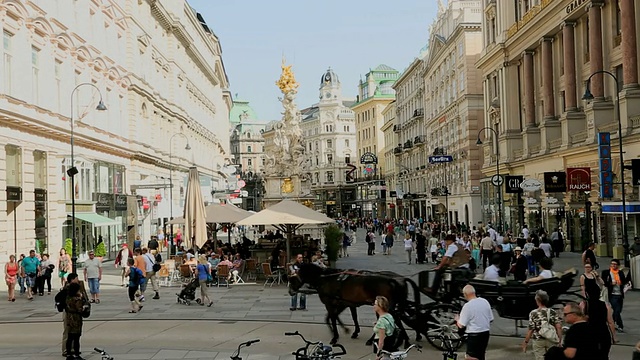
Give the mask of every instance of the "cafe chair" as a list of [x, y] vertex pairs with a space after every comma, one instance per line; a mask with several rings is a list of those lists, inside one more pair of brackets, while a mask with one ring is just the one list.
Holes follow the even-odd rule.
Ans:
[[257, 278], [257, 269], [256, 260], [254, 259], [247, 259], [245, 262], [246, 264], [247, 280], [251, 281], [252, 280], [256, 280]]
[[264, 288], [268, 284], [270, 284], [270, 288], [277, 281], [279, 280], [279, 275], [272, 272], [271, 268], [269, 263], [262, 263], [262, 268], [265, 279], [266, 280], [263, 286]]
[[229, 286], [229, 267], [226, 265], [218, 265], [217, 268], [217, 272], [216, 276], [218, 281], [218, 288], [220, 285], [220, 279], [224, 279], [227, 289]]

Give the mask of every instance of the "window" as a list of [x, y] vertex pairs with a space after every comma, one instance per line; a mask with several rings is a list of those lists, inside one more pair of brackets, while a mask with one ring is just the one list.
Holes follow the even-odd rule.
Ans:
[[615, 35], [621, 35], [622, 33], [621, 15], [620, 4], [620, 0], [616, 0], [615, 2], [616, 4], [615, 14], [616, 18], [616, 31]]
[[615, 74], [618, 81], [617, 85], [619, 90], [622, 91], [624, 83], [623, 65], [621, 64], [615, 68]]
[[315, 174], [314, 172], [314, 177], [315, 181], [313, 182], [318, 183], [320, 182], [319, 178], [319, 174], [317, 171]]
[[333, 171], [328, 171], [326, 174], [326, 182], [332, 183], [334, 180], [334, 178]]
[[21, 148], [13, 145], [5, 145], [6, 157], [6, 182], [7, 186], [15, 186], [19, 187], [22, 186], [21, 169], [22, 165], [21, 152]]
[[589, 61], [590, 46], [590, 42], [589, 27], [590, 29], [589, 22], [589, 17], [585, 18], [585, 28], [584, 26], [585, 34], [584, 38], [585, 40], [585, 44], [584, 44], [586, 59], [585, 57], [585, 62]]
[[62, 108], [62, 100], [61, 75], [62, 69], [61, 71], [62, 63], [58, 60], [56, 60], [54, 66], [54, 72], [56, 91], [57, 100], [56, 103], [57, 111], [60, 112]]
[[247, 164], [250, 169], [252, 166], [252, 159], [250, 158], [248, 159], [247, 160]]
[[263, 167], [266, 166], [266, 159], [264, 158], [261, 159], [262, 165]]
[[332, 164], [333, 159], [333, 155], [331, 154], [327, 154], [327, 162], [328, 164]]
[[4, 74], [4, 91], [7, 95], [12, 93], [12, 78], [13, 74], [12, 69], [12, 41], [13, 35], [5, 31], [3, 33], [3, 48], [4, 56], [3, 54], [4, 62], [4, 68], [3, 66]]
[[252, 151], [252, 146], [248, 145], [250, 146], [247, 146], [247, 152], [251, 153]]
[[346, 164], [350, 164], [351, 163], [350, 154], [347, 154], [345, 157], [345, 162]]
[[316, 161], [315, 162], [317, 167], [319, 164], [319, 158], [317, 155], [315, 158]]
[[40, 50], [35, 47], [32, 47], [31, 50], [32, 77], [32, 100], [35, 104], [39, 102], [39, 54]]
[[345, 147], [348, 148], [350, 147], [350, 144], [349, 139], [345, 139]]
[[328, 149], [332, 149], [332, 140], [327, 140], [327, 147]]

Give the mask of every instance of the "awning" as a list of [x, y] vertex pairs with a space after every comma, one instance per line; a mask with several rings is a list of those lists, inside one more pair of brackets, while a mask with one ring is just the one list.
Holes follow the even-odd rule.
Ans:
[[[106, 226], [119, 225], [120, 222], [98, 214], [96, 213], [76, 213], [75, 215], [76, 219], [79, 219], [93, 224], [96, 226]], [[71, 217], [72, 213], [68, 213], [68, 217]]]
[[[607, 214], [622, 214], [622, 202], [603, 202], [601, 206], [602, 206], [602, 213]], [[640, 202], [633, 202], [627, 201], [625, 205], [626, 205], [626, 212], [629, 216], [629, 214], [640, 214]]]

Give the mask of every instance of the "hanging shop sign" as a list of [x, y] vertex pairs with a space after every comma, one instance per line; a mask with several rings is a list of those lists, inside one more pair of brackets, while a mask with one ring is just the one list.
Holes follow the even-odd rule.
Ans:
[[506, 175], [505, 177], [506, 187], [505, 192], [508, 193], [521, 193], [523, 190], [520, 185], [524, 182], [524, 177], [522, 176]]
[[566, 182], [566, 172], [544, 172], [545, 193], [551, 193], [566, 192], [567, 185]]
[[613, 176], [611, 154], [611, 142], [610, 133], [606, 132], [600, 132], [598, 135], [599, 162], [600, 166], [600, 198], [613, 198]]
[[36, 188], [35, 190], [34, 188], [34, 200], [37, 202], [43, 202], [47, 201], [47, 190], [45, 189]]
[[378, 164], [378, 159], [376, 155], [370, 152], [366, 152], [361, 156], [360, 161], [361, 164]]
[[542, 183], [536, 179], [530, 178], [523, 180], [520, 185], [520, 187], [523, 191], [530, 192], [534, 192], [540, 190], [542, 187]]
[[567, 182], [569, 191], [591, 191], [591, 171], [589, 167], [581, 167], [579, 168], [567, 168]]
[[22, 201], [22, 187], [8, 186], [6, 188], [7, 201], [12, 202], [18, 202]]
[[127, 209], [127, 195], [121, 194], [117, 194], [115, 195], [114, 196], [115, 206], [114, 210], [117, 211], [126, 211]]

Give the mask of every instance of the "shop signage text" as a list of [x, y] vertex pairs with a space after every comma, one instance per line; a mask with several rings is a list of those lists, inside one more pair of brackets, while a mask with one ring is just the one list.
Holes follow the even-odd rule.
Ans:
[[7, 201], [14, 202], [18, 202], [22, 201], [22, 187], [8, 186], [6, 188]]
[[520, 187], [523, 191], [532, 192], [540, 190], [542, 186], [542, 183], [536, 179], [529, 178], [521, 182]]
[[566, 14], [568, 15], [572, 13], [582, 6], [584, 4], [588, 1], [586, 0], [572, 0], [571, 3], [566, 6], [565, 11], [566, 9]]
[[449, 155], [443, 155], [441, 156], [429, 156], [429, 163], [432, 164], [445, 163], [452, 162], [453, 160], [453, 156]]
[[606, 132], [600, 132], [598, 135], [599, 161], [600, 165], [600, 198], [613, 198], [613, 177], [611, 155], [611, 142], [610, 133]]
[[114, 194], [115, 200], [115, 211], [126, 211], [127, 209], [127, 195], [120, 194], [116, 194], [115, 196]]
[[522, 184], [524, 180], [523, 176], [519, 176], [507, 175], [505, 177], [506, 183], [506, 187], [505, 192], [508, 193], [520, 193], [523, 191], [521, 187], [521, 183]]
[[566, 172], [544, 172], [545, 193], [549, 193], [566, 192], [567, 187], [566, 180]]
[[591, 191], [591, 171], [589, 167], [582, 167], [580, 168], [567, 168], [568, 191]]
[[47, 201], [47, 190], [45, 189], [41, 189], [37, 188], [35, 189], [34, 190], [34, 200], [37, 202], [43, 202]]

